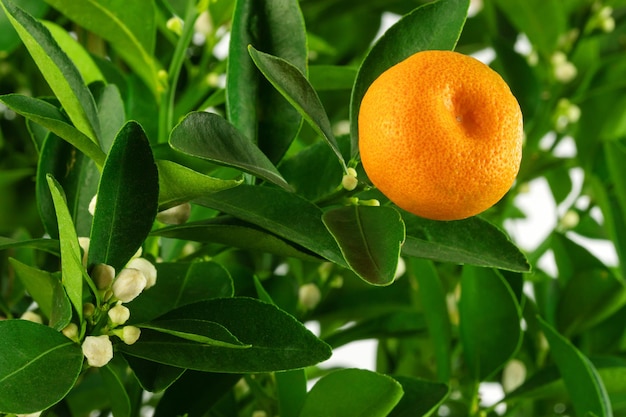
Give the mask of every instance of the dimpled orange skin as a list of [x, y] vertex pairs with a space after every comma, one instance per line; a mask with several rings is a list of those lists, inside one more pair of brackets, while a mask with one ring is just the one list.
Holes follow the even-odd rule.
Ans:
[[423, 51], [415, 54], [384, 72], [371, 85], [364, 96], [360, 106], [358, 125], [360, 154], [363, 167], [372, 183], [398, 207], [422, 217], [437, 220], [455, 220], [467, 218], [480, 213], [497, 203], [511, 187], [518, 173], [522, 155], [523, 123], [520, 107], [505, 81], [491, 68], [472, 57], [449, 51]]

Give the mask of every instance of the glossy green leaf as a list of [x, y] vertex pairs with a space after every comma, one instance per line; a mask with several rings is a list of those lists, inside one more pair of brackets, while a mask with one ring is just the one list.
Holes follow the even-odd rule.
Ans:
[[100, 144], [105, 153], [108, 153], [112, 145], [117, 134], [121, 129], [126, 121], [125, 106], [119, 88], [114, 84], [105, 84], [101, 82], [89, 85], [95, 98], [98, 111], [98, 117], [100, 122], [101, 136]]
[[118, 272], [135, 253], [148, 235], [156, 216], [158, 201], [158, 173], [149, 143], [141, 126], [134, 122], [129, 122], [119, 132], [107, 157], [99, 185], [96, 209], [90, 236], [89, 265], [103, 263], [112, 266]]
[[318, 207], [296, 195], [277, 188], [245, 185], [240, 186], [197, 199], [196, 203], [218, 210], [259, 226], [299, 245], [327, 259], [340, 265], [347, 265], [335, 241], [322, 222], [322, 212]]
[[520, 308], [514, 294], [508, 284], [498, 272], [490, 269], [464, 266], [461, 281], [461, 298], [459, 303], [460, 333], [464, 356], [471, 375], [476, 381], [483, 381], [503, 367], [506, 362], [512, 357], [519, 347], [521, 340], [521, 330], [520, 326], [521, 314]]
[[159, 175], [159, 209], [162, 210], [187, 202], [203, 195], [234, 187], [240, 184], [241, 180], [227, 180], [211, 177], [200, 173], [177, 163], [165, 160], [157, 160], [157, 164]]
[[[3, 35], [0, 38], [0, 54], [10, 54], [21, 42], [20, 37], [13, 27], [5, 13], [1, 10], [0, 15], [0, 31]], [[33, 17], [38, 19], [43, 17], [49, 9], [49, 6], [42, 0], [17, 0], [13, 2]]]
[[214, 262], [196, 262], [192, 263], [157, 263], [157, 283], [128, 304], [133, 313], [129, 323], [134, 324], [147, 322], [155, 319], [174, 309], [190, 303], [216, 298], [232, 296], [234, 291], [231, 278], [226, 270], [220, 265]]
[[36, 194], [39, 213], [46, 231], [52, 238], [58, 238], [59, 234], [57, 222], [52, 199], [47, 182], [46, 176], [51, 175], [58, 179], [65, 192], [68, 206], [78, 237], [89, 236], [92, 220], [92, 216], [88, 210], [89, 203], [96, 193], [100, 176], [100, 173], [94, 162], [76, 150], [72, 145], [51, 133], [45, 140], [41, 148], [39, 162], [37, 167], [36, 186]]
[[309, 68], [309, 81], [316, 92], [317, 91], [348, 90], [351, 90], [358, 70], [356, 67], [344, 66], [322, 65], [311, 65]]
[[406, 226], [407, 234], [406, 241], [402, 249], [404, 255], [440, 261], [491, 267], [520, 272], [526, 272], [530, 271], [530, 266], [524, 254], [513, 244], [505, 233], [485, 220], [475, 217], [458, 221], [442, 222], [419, 218], [406, 212], [401, 213]]
[[425, 321], [427, 325], [436, 361], [438, 380], [442, 382], [449, 381], [451, 374], [451, 368], [452, 332], [451, 328], [447, 302], [447, 296], [437, 270], [432, 262], [427, 260], [411, 259], [408, 263], [409, 269], [415, 277], [419, 289], [418, 294], [423, 307]]
[[84, 268], [82, 264], [82, 259], [81, 250], [76, 233], [73, 222], [66, 204], [64, 192], [56, 180], [51, 176], [47, 176], [47, 180], [54, 203], [59, 229], [62, 275], [62, 283], [66, 290], [68, 296], [79, 316], [82, 317], [83, 304], [82, 300], [83, 292], [83, 280]]
[[325, 212], [322, 218], [324, 223], [337, 242], [350, 268], [361, 278], [373, 285], [388, 285], [393, 282], [399, 261], [400, 249], [405, 237], [404, 225], [399, 214], [393, 207], [350, 206], [329, 210]]
[[2, 0], [2, 6], [14, 27], [48, 83], [76, 128], [98, 144], [100, 131], [95, 102], [76, 67], [58, 45], [46, 27], [9, 0]]
[[297, 417], [301, 410], [306, 399], [307, 391], [307, 378], [305, 373], [305, 369], [297, 369], [288, 371], [278, 372], [274, 374], [276, 380], [278, 401], [280, 415], [286, 417], [290, 416]]
[[129, 396], [124, 386], [124, 382], [113, 361], [103, 367], [99, 368], [100, 373], [110, 400], [112, 412], [115, 417], [131, 417], [131, 405]]
[[211, 373], [188, 370], [165, 392], [155, 408], [154, 417], [166, 417], [187, 415], [190, 417], [202, 415], [220, 400], [224, 398], [226, 393], [231, 390], [237, 381], [241, 379], [241, 375], [237, 374]]
[[190, 222], [177, 226], [172, 226], [152, 231], [153, 235], [200, 242], [211, 242], [239, 248], [313, 261], [320, 261], [320, 257], [300, 246], [273, 234], [254, 225], [229, 216], [220, 216], [211, 219], [194, 222]]
[[226, 98], [228, 118], [247, 139], [258, 144], [260, 149], [275, 163], [281, 158], [300, 129], [302, 119], [296, 110], [267, 82], [256, 68], [248, 53], [248, 45], [284, 59], [292, 64], [302, 72], [306, 73], [307, 52], [305, 27], [298, 1], [294, 0], [237, 0], [233, 16], [228, 60]]
[[613, 415], [611, 406], [606, 389], [595, 368], [586, 356], [585, 356], [569, 341], [562, 336], [545, 321], [538, 319], [549, 344], [552, 355], [562, 377], [577, 415], [585, 415], [592, 412], [599, 417], [609, 417]]
[[400, 401], [394, 408], [388, 417], [404, 417], [431, 416], [447, 398], [450, 390], [448, 386], [442, 383], [438, 383], [410, 377], [393, 375], [393, 378], [401, 384], [404, 392], [404, 394]]
[[574, 335], [586, 330], [610, 316], [626, 304], [626, 288], [623, 281], [619, 279], [609, 270], [604, 268], [579, 271], [566, 283], [558, 302], [558, 306], [556, 314], [557, 327], [563, 335]]
[[566, 30], [566, 21], [561, 2], [536, 0], [520, 1], [496, 0], [497, 6], [505, 13], [507, 17], [516, 27], [521, 33], [525, 33], [529, 37], [529, 41], [543, 54], [548, 55], [552, 54], [558, 46], [559, 39]]
[[0, 100], [17, 113], [42, 126], [53, 132], [81, 151], [100, 166], [103, 165], [106, 156], [99, 146], [85, 134], [68, 123], [65, 117], [55, 106], [42, 100], [17, 94], [9, 94], [0, 96]]
[[290, 188], [271, 161], [250, 140], [243, 136], [241, 132], [226, 120], [217, 114], [202, 112], [193, 112], [186, 116], [173, 130], [170, 139], [170, 143], [172, 147], [184, 153], [225, 165], [232, 166], [288, 189]]
[[24, 247], [31, 248], [43, 251], [48, 252], [55, 255], [59, 255], [59, 244], [58, 240], [45, 238], [38, 239], [18, 240], [8, 238], [0, 236], [0, 250], [4, 250]]
[[180, 338], [201, 343], [203, 344], [228, 348], [240, 348], [244, 349], [250, 347], [242, 343], [225, 328], [221, 325], [201, 317], [169, 319], [168, 313], [151, 322], [140, 325], [142, 328], [155, 330], [162, 333], [171, 335]]
[[257, 50], [253, 46], [249, 46], [249, 52], [255, 64], [272, 84], [299, 113], [328, 144], [335, 154], [339, 162], [345, 169], [346, 165], [333, 133], [331, 125], [325, 110], [317, 94], [300, 69], [283, 59]]
[[46, 409], [64, 398], [74, 385], [80, 373], [83, 361], [83, 356], [80, 346], [50, 327], [24, 320], [6, 320], [0, 322], [0, 379], [0, 412], [23, 414], [32, 413]]
[[59, 274], [55, 274], [32, 267], [11, 258], [10, 261], [12, 266], [15, 270], [17, 275], [24, 285], [29, 294], [38, 305], [44, 315], [48, 318], [50, 327], [60, 331], [68, 325], [71, 319], [72, 313], [72, 307], [59, 278]]
[[241, 373], [246, 372], [266, 372], [306, 367], [320, 362], [331, 356], [330, 348], [311, 333], [300, 323], [291, 316], [274, 306], [255, 299], [245, 298], [224, 298], [203, 301], [181, 307], [167, 314], [169, 319], [182, 318], [188, 319], [208, 317], [225, 328], [240, 341], [251, 347], [243, 348], [235, 348], [199, 343], [144, 329], [140, 338], [135, 344], [128, 346], [120, 346], [120, 350], [126, 354], [173, 366], [211, 372]]
[[387, 69], [421, 50], [450, 50], [454, 48], [464, 25], [470, 0], [439, 0], [417, 8], [405, 16], [387, 31], [377, 42], [365, 58], [360, 67], [353, 87], [350, 108], [350, 114], [352, 145], [352, 155], [358, 154], [358, 116], [361, 101], [371, 83]]
[[70, 34], [67, 30], [55, 23], [50, 21], [43, 21], [44, 26], [49, 30], [54, 39], [62, 50], [67, 54], [69, 58], [76, 66], [86, 85], [90, 84], [97, 81], [105, 81], [104, 76], [87, 51]]
[[132, 370], [142, 388], [149, 392], [160, 392], [165, 390], [173, 384], [184, 374], [186, 370], [182, 368], [168, 366], [145, 360], [134, 356], [123, 355]]
[[395, 312], [387, 313], [380, 313], [372, 318], [360, 319], [355, 324], [342, 328], [326, 337], [324, 339], [331, 347], [336, 348], [347, 344], [354, 341], [370, 339], [382, 339], [394, 337], [408, 337], [426, 333], [427, 329], [423, 315], [418, 312], [405, 309], [398, 307]]
[[158, 70], [158, 63], [152, 56], [154, 51], [156, 36], [156, 23], [154, 5], [152, 0], [142, 2], [132, 3], [121, 0], [88, 0], [76, 2], [68, 2], [61, 0], [45, 0], [53, 7], [81, 26], [108, 41], [115, 50], [142, 79], [150, 88], [155, 97], [159, 91]]
[[400, 400], [403, 394], [402, 386], [391, 377], [363, 369], [344, 369], [330, 373], [318, 381], [313, 387], [307, 396], [300, 417], [317, 417], [321, 416], [332, 417], [385, 417], [396, 405]]

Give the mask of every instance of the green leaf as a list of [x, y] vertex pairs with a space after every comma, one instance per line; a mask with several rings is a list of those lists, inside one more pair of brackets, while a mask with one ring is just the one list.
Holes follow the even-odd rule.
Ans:
[[103, 165], [106, 156], [97, 144], [85, 134], [68, 123], [66, 119], [60, 111], [53, 105], [42, 100], [17, 94], [9, 94], [0, 96], [0, 100], [17, 113], [38, 124], [46, 128], [68, 142], [94, 161], [99, 166]]
[[61, 49], [76, 66], [86, 85], [90, 84], [97, 81], [105, 81], [104, 76], [89, 54], [82, 46], [67, 30], [53, 22], [47, 21], [41, 21], [49, 31]]
[[311, 65], [309, 68], [309, 81], [315, 91], [349, 90], [351, 90], [357, 74], [358, 68], [347, 66], [325, 65]]
[[123, 0], [88, 0], [76, 2], [69, 2], [61, 0], [46, 0], [50, 5], [87, 30], [96, 34], [108, 41], [115, 50], [128, 64], [136, 74], [140, 76], [156, 97], [159, 92], [158, 64], [153, 57], [156, 37], [156, 31], [155, 6], [152, 0], [130, 3]]
[[242, 135], [240, 131], [219, 115], [205, 112], [191, 112], [172, 131], [169, 144], [175, 149], [190, 155], [237, 168], [271, 182], [286, 189], [291, 189], [274, 165], [259, 148]]
[[220, 324], [201, 318], [183, 318], [169, 319], [167, 314], [151, 322], [143, 324], [140, 327], [158, 331], [162, 333], [172, 335], [184, 339], [197, 342], [204, 344], [229, 348], [248, 348], [249, 346], [243, 344], [225, 328]]
[[586, 356], [542, 319], [538, 318], [540, 324], [549, 343], [552, 355], [562, 377], [577, 415], [584, 415], [588, 413], [593, 413], [600, 417], [611, 417], [613, 413], [606, 389], [595, 368]]
[[23, 283], [26, 289], [43, 313], [49, 320], [50, 327], [60, 331], [68, 325], [71, 319], [72, 314], [72, 310], [70, 302], [64, 290], [58, 275], [32, 267], [22, 263], [15, 259], [11, 258], [10, 261], [18, 276]]
[[186, 370], [182, 368], [173, 367], [149, 361], [131, 356], [123, 355], [135, 375], [139, 383], [143, 389], [149, 392], [160, 392], [165, 390], [173, 384], [184, 374]]
[[386, 207], [352, 206], [333, 209], [325, 212], [322, 218], [324, 223], [337, 242], [350, 268], [361, 278], [373, 285], [388, 285], [393, 282], [399, 261], [400, 249], [405, 237], [404, 225], [399, 214], [394, 208]]
[[167, 314], [168, 319], [184, 318], [189, 319], [210, 317], [212, 321], [223, 326], [235, 337], [243, 343], [251, 346], [243, 349], [239, 346], [235, 348], [199, 343], [144, 329], [139, 340], [133, 345], [120, 346], [120, 350], [126, 354], [173, 366], [209, 372], [241, 373], [252, 372], [266, 372], [300, 368], [316, 364], [330, 357], [330, 348], [311, 333], [294, 318], [273, 305], [249, 298], [223, 298], [198, 302], [181, 307]]
[[20, 414], [32, 413], [49, 408], [65, 397], [77, 380], [82, 367], [83, 355], [80, 346], [50, 327], [23, 320], [6, 320], [0, 322], [0, 387], [0, 412]]
[[[19, 36], [8, 19], [5, 13], [1, 10], [0, 15], [0, 33], [2, 33], [2, 37], [0, 37], [0, 54], [9, 55], [14, 49], [20, 45], [21, 41]], [[35, 18], [41, 18], [46, 14], [50, 7], [42, 0], [16, 0], [15, 3], [29, 14]]]
[[371, 83], [381, 74], [389, 68], [416, 53], [423, 50], [450, 50], [454, 48], [459, 37], [464, 24], [469, 6], [469, 0], [439, 0], [419, 7], [405, 16], [393, 26], [381, 37], [370, 51], [360, 66], [352, 92], [350, 108], [350, 118], [353, 156], [358, 153], [358, 116], [361, 101]]
[[100, 134], [96, 108], [93, 97], [86, 86], [77, 68], [61, 49], [45, 26], [26, 13], [9, 0], [2, 0], [2, 6], [14, 27], [57, 98], [58, 98], [76, 128], [98, 144]]
[[402, 251], [404, 255], [440, 261], [491, 267], [519, 272], [527, 272], [531, 269], [525, 256], [510, 240], [507, 235], [495, 226], [478, 217], [457, 221], [442, 222], [420, 218], [401, 210], [403, 219], [406, 225], [407, 235]]
[[214, 262], [196, 262], [192, 263], [157, 263], [157, 283], [127, 305], [132, 312], [129, 324], [144, 323], [155, 319], [171, 310], [184, 305], [213, 298], [226, 297], [232, 296], [234, 291], [232, 281], [227, 271], [220, 265]]
[[307, 391], [307, 380], [304, 368], [281, 372], [276, 372], [274, 376], [276, 380], [278, 401], [280, 416], [287, 417], [297, 417], [301, 410], [306, 399]]
[[59, 255], [59, 244], [58, 240], [51, 239], [45, 238], [39, 239], [17, 240], [4, 237], [0, 236], [0, 250], [4, 250], [16, 248], [31, 248], [43, 251], [50, 253], [54, 255]]
[[229, 120], [239, 129], [248, 140], [258, 144], [260, 149], [275, 163], [281, 158], [300, 129], [302, 119], [298, 113], [263, 77], [255, 67], [248, 53], [248, 44], [284, 59], [291, 63], [303, 73], [306, 73], [307, 52], [305, 27], [298, 1], [294, 0], [236, 0], [232, 23], [227, 73], [227, 112]]
[[67, 204], [75, 226], [77, 235], [83, 237], [89, 236], [92, 222], [92, 215], [88, 212], [88, 207], [97, 190], [100, 173], [94, 162], [77, 151], [75, 147], [53, 134], [49, 134], [41, 147], [36, 179], [36, 194], [39, 213], [46, 231], [52, 238], [58, 238], [59, 232], [52, 199], [46, 177], [48, 174], [58, 179], [66, 194]]
[[324, 138], [335, 154], [345, 171], [346, 165], [332, 130], [331, 124], [327, 114], [317, 94], [302, 72], [298, 68], [287, 61], [278, 57], [256, 50], [253, 46], [249, 46], [249, 52], [255, 64], [272, 84], [285, 98], [304, 118], [320, 136]]
[[403, 394], [402, 386], [395, 380], [387, 376], [367, 370], [357, 369], [344, 369], [330, 373], [318, 381], [313, 387], [307, 397], [299, 417], [317, 417], [321, 416], [330, 417], [385, 417], [396, 405], [400, 400]]
[[147, 137], [140, 125], [135, 122], [128, 122], [119, 132], [107, 157], [99, 184], [97, 202], [90, 238], [90, 245], [88, 266], [102, 263], [112, 266], [117, 271], [121, 270], [142, 244], [150, 231], [156, 216], [158, 201], [158, 172]]
[[159, 175], [159, 209], [162, 210], [187, 202], [203, 195], [234, 187], [242, 183], [240, 180], [227, 180], [211, 177], [197, 172], [177, 163], [165, 160], [157, 160], [157, 164]]
[[101, 131], [101, 139], [100, 143], [103, 150], [108, 153], [117, 134], [123, 126], [126, 121], [126, 117], [124, 103], [120, 91], [116, 85], [112, 84], [95, 83], [90, 85], [96, 102]]
[[189, 416], [200, 416], [204, 414], [223, 398], [227, 392], [231, 390], [237, 381], [241, 379], [241, 375], [235, 374], [210, 373], [187, 370], [171, 387], [164, 392], [156, 407], [154, 417]]
[[503, 367], [506, 362], [512, 357], [519, 347], [521, 340], [521, 330], [520, 326], [521, 312], [516, 298], [508, 284], [501, 275], [494, 270], [489, 269], [465, 266], [461, 279], [461, 298], [459, 303], [460, 333], [464, 356], [471, 375], [476, 381], [483, 381]]
[[241, 185], [240, 186], [199, 198], [195, 202], [201, 205], [218, 210], [259, 226], [279, 236], [296, 243], [327, 259], [345, 267], [345, 261], [335, 241], [322, 222], [322, 212], [317, 206], [298, 196], [280, 189], [259, 186]]
[[559, 299], [556, 315], [558, 330], [565, 335], [574, 335], [584, 331], [596, 325], [616, 312], [626, 304], [626, 288], [623, 281], [619, 279], [607, 268], [602, 269], [578, 270], [572, 278], [567, 281]]
[[413, 272], [419, 289], [418, 294], [423, 307], [425, 321], [427, 325], [436, 362], [438, 380], [442, 382], [448, 382], [451, 376], [452, 340], [452, 334], [445, 290], [434, 264], [430, 261], [426, 260], [411, 259], [408, 263], [409, 267], [409, 271]]
[[552, 54], [557, 48], [560, 37], [567, 29], [566, 15], [560, 2], [537, 0], [518, 1], [500, 0], [496, 0], [497, 6], [505, 13], [507, 17], [516, 27], [522, 33], [528, 34], [529, 40], [543, 55], [548, 56]]
[[112, 362], [118, 360], [114, 359], [114, 360], [98, 370], [102, 377], [110, 401], [112, 412], [115, 417], [131, 417], [131, 406], [130, 399], [124, 385], [124, 382], [115, 366]]
[[447, 385], [415, 378], [394, 375], [393, 378], [401, 384], [404, 392], [404, 394], [400, 401], [394, 408], [388, 417], [405, 417], [428, 416], [432, 415], [446, 399], [449, 393], [450, 389]]
[[66, 204], [64, 192], [58, 183], [53, 177], [48, 175], [47, 179], [54, 203], [59, 231], [61, 257], [62, 279], [62, 283], [66, 290], [67, 294], [75, 309], [79, 317], [82, 318], [83, 305], [82, 302], [84, 268], [82, 264], [82, 259], [81, 250], [73, 223], [68, 209]]
[[205, 220], [194, 222], [189, 222], [182, 225], [167, 227], [153, 231], [152, 235], [201, 242], [212, 242], [234, 247], [269, 253], [287, 257], [292, 257], [312, 261], [319, 261], [321, 258], [303, 247], [288, 241], [256, 226], [227, 215], [223, 215]]

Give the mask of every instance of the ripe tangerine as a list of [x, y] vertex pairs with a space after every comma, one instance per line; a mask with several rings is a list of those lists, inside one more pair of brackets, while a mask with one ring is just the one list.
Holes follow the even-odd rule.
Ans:
[[372, 183], [396, 205], [421, 217], [437, 220], [454, 220], [463, 219], [480, 213], [497, 203], [511, 187], [518, 173], [522, 155], [523, 123], [520, 107], [508, 86], [498, 73], [473, 57], [450, 51], [421, 51], [385, 71], [371, 84], [361, 102], [358, 121], [359, 147], [363, 167]]

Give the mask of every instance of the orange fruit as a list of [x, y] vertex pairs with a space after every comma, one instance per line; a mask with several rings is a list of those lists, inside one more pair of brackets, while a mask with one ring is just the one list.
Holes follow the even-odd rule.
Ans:
[[396, 205], [421, 217], [437, 220], [458, 220], [478, 214], [496, 204], [511, 187], [517, 175], [521, 161], [523, 132], [522, 116], [519, 104], [506, 83], [496, 72], [475, 58], [451, 51], [421, 51], [385, 71], [369, 87], [361, 102], [358, 120], [359, 147], [362, 165], [372, 183]]

